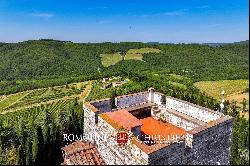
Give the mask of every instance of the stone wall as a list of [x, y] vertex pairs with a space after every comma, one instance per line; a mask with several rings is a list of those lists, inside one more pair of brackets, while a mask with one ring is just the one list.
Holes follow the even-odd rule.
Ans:
[[181, 142], [173, 144], [165, 148], [163, 148], [149, 155], [149, 164], [156, 165], [162, 164], [165, 165], [170, 165], [174, 164], [175, 165], [179, 164], [186, 165], [229, 165], [230, 149], [232, 133], [232, 121], [230, 122], [226, 122], [210, 128], [194, 135], [191, 135], [191, 141], [192, 147], [186, 146], [186, 141]]
[[146, 153], [139, 149], [136, 145], [132, 144], [122, 147], [117, 144], [115, 136], [116, 136], [117, 132], [117, 130], [115, 129], [104, 120], [101, 118], [99, 118], [98, 124], [96, 128], [97, 133], [107, 133], [108, 137], [107, 138], [109, 139], [97, 142], [96, 141], [96, 146], [101, 155], [105, 161], [106, 164], [111, 165], [122, 165], [133, 164], [144, 165], [148, 163], [148, 157]]
[[232, 135], [232, 131], [233, 123], [234, 122], [230, 121], [228, 122], [224, 122], [193, 135], [192, 142], [192, 146], [189, 151], [190, 152], [185, 155], [185, 158], [184, 163], [189, 164], [195, 165], [197, 164], [216, 165], [218, 164], [225, 165], [229, 164], [230, 150], [231, 141]]
[[172, 97], [167, 97], [166, 100], [166, 108], [169, 109], [173, 109], [182, 113], [190, 116], [194, 118], [196, 118], [202, 121], [207, 122], [215, 120], [219, 118], [220, 116], [219, 114], [215, 113], [204, 108], [199, 108], [193, 104], [182, 101], [176, 99], [170, 98]]
[[149, 101], [156, 104], [161, 105], [161, 99], [163, 94], [162, 94], [155, 92], [149, 92], [148, 97], [148, 101]]
[[111, 105], [111, 99], [105, 99], [107, 100], [103, 100], [91, 103], [91, 104], [97, 108], [100, 112], [105, 113], [103, 112], [108, 112], [112, 110]]
[[158, 114], [152, 114], [155, 116], [159, 118], [163, 115], [168, 123], [170, 123], [187, 131], [194, 129], [195, 127], [199, 127], [197, 126], [199, 125], [192, 122], [189, 120], [183, 118], [179, 116], [175, 115], [165, 108], [161, 107], [159, 107], [160, 112], [156, 113]]
[[128, 107], [133, 105], [137, 105], [141, 103], [146, 103], [148, 100], [148, 93], [144, 92], [142, 93], [137, 93], [130, 95], [126, 95], [117, 97], [117, 107], [123, 108]]
[[[95, 126], [96, 118], [96, 113], [95, 113], [91, 110], [83, 105], [84, 115], [84, 134], [89, 133], [90, 133], [94, 130], [92, 130], [93, 126]], [[92, 142], [95, 141], [91, 138], [87, 139]]]
[[[102, 118], [97, 115], [101, 113], [112, 110], [108, 108], [110, 100], [105, 100], [100, 104], [95, 104], [95, 106], [100, 107], [102, 111], [94, 112], [84, 105], [84, 133], [94, 133], [103, 139], [99, 140], [94, 137], [88, 138], [91, 142], [96, 143], [96, 147], [107, 164], [117, 165], [136, 164], [140, 165], [149, 164], [162, 164], [166, 165], [187, 164], [193, 165], [202, 164], [208, 165], [209, 164], [229, 164], [230, 147], [231, 141], [233, 120], [222, 122], [213, 126], [208, 122], [219, 118], [221, 115], [200, 107], [196, 107], [196, 105], [185, 102], [169, 97], [166, 98], [166, 106], [161, 104], [161, 99], [162, 95], [159, 93], [152, 93], [152, 99], [150, 93], [146, 95], [146, 100], [156, 103], [160, 109], [160, 113], [157, 113], [158, 118], [163, 113], [167, 121], [186, 130], [188, 133], [186, 139], [182, 142], [169, 145], [151, 153], [147, 153], [143, 151], [137, 146], [134, 144], [130, 144], [122, 148], [116, 142], [115, 137], [117, 133], [117, 130]], [[170, 110], [175, 110], [182, 114], [193, 117], [193, 119], [197, 119], [203, 122], [202, 125], [195, 123], [191, 120], [186, 119], [171, 112]], [[118, 99], [120, 106], [129, 105], [131, 104], [128, 99], [129, 96], [124, 96]], [[135, 97], [131, 95], [134, 100], [131, 102], [145, 100], [145, 92], [144, 96], [138, 95]], [[201, 126], [206, 128], [197, 132], [197, 128], [201, 128]], [[107, 138], [102, 136], [106, 133]], [[135, 129], [134, 133], [139, 132]]]
[[[168, 96], [167, 98], [166, 96], [166, 103], [165, 107], [168, 109], [173, 109], [190, 116], [194, 118], [196, 118], [202, 121], [207, 122], [215, 120], [219, 118], [221, 116], [217, 113], [212, 112], [214, 111], [209, 111], [208, 109], [188, 102], [173, 98]], [[163, 94], [156, 92], [149, 92], [148, 99], [148, 101], [150, 101], [156, 104], [161, 105], [162, 105], [161, 99], [163, 98], [161, 97], [165, 97], [164, 94]]]
[[[107, 165], [125, 165], [129, 164], [138, 165], [144, 165], [148, 164], [148, 155], [136, 146], [137, 145], [132, 144], [122, 147], [117, 144], [116, 139], [115, 137], [118, 131], [108, 123], [100, 117], [98, 115], [98, 123], [93, 123], [95, 118], [95, 113], [89, 111], [89, 109], [84, 107], [85, 115], [89, 115], [94, 117], [90, 118], [85, 118], [84, 125], [84, 133], [87, 134], [93, 133], [91, 134], [96, 136], [94, 137], [88, 137], [91, 142], [95, 143], [97, 149]], [[134, 132], [137, 132], [136, 128]]]
[[178, 142], [180, 143], [175, 143], [168, 146], [150, 154], [149, 157], [149, 164], [152, 165], [177, 165], [184, 164], [183, 161], [184, 153], [184, 149], [185, 147], [184, 142]]

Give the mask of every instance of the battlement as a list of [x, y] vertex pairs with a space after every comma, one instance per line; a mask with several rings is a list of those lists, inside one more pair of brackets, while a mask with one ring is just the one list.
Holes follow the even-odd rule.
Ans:
[[[119, 162], [124, 163], [127, 158], [133, 164], [156, 164], [160, 163], [167, 164], [171, 164], [174, 160], [183, 163], [203, 163], [207, 162], [215, 164], [219, 162], [223, 164], [229, 164], [229, 149], [231, 141], [232, 128], [233, 118], [207, 108], [162, 94], [154, 91], [152, 87], [149, 91], [120, 96], [115, 99], [116, 106], [115, 110], [111, 108], [111, 99], [104, 99], [84, 104], [85, 115], [94, 118], [88, 118], [84, 123], [84, 132], [88, 133], [94, 129], [101, 132], [117, 133], [120, 129], [124, 129], [132, 135], [131, 145], [138, 153], [137, 160], [128, 157], [125, 159], [119, 158]], [[104, 147], [99, 149], [106, 163], [117, 164], [118, 162], [112, 162], [111, 157], [106, 156], [106, 151], [103, 143], [93, 140], [89, 140], [96, 142], [99, 147]], [[175, 159], [164, 159], [163, 154], [168, 154], [173, 152]], [[134, 157], [130, 147], [121, 153]], [[116, 146], [114, 145], [113, 149], [109, 149], [112, 153], [116, 154]], [[179, 136], [174, 141], [170, 136]], [[156, 139], [151, 135], [157, 135], [160, 139]], [[217, 144], [216, 147], [206, 147]], [[198, 158], [204, 154], [204, 159]], [[163, 140], [168, 143], [160, 143]], [[111, 144], [106, 141], [105, 145]], [[211, 141], [211, 145], [206, 143]], [[172, 151], [172, 147], [176, 152]], [[115, 154], [112, 158], [116, 158]], [[105, 153], [101, 152], [103, 149]], [[196, 156], [201, 153], [202, 155]], [[205, 152], [207, 155], [205, 158]]]

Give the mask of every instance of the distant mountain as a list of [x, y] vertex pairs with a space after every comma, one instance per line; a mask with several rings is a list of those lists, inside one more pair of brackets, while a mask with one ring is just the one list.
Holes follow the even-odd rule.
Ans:
[[5, 44], [7, 43], [0, 42], [0, 46], [4, 45]]
[[246, 41], [234, 42], [234, 44], [249, 44], [249, 40], [244, 40]]
[[201, 45], [208, 45], [214, 47], [219, 47], [224, 45], [233, 44], [249, 44], [249, 40], [244, 40], [246, 41], [242, 41], [230, 43], [204, 43]]

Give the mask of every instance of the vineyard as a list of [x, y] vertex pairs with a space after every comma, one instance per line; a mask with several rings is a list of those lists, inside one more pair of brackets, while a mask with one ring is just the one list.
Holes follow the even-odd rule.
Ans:
[[[59, 164], [61, 161], [61, 146], [67, 143], [63, 141], [62, 137], [64, 132], [77, 133], [81, 133], [83, 129], [83, 117], [82, 102], [78, 100], [81, 97], [88, 94], [91, 89], [91, 83], [84, 82], [82, 83], [73, 84], [49, 88], [40, 89], [23, 93], [5, 97], [1, 97], [2, 101], [7, 100], [14, 101], [7, 108], [18, 107], [20, 101], [20, 107], [23, 103], [29, 107], [23, 107], [17, 111], [9, 110], [0, 114], [0, 129], [1, 133], [0, 156], [0, 164], [42, 164]], [[54, 159], [50, 158], [52, 153], [56, 153], [59, 156]]]
[[[221, 99], [221, 93], [223, 89], [225, 92], [225, 100], [227, 100], [231, 103], [235, 103], [238, 108], [243, 109], [243, 106], [245, 110], [249, 110], [249, 80], [221, 80], [219, 81], [206, 81], [196, 82], [194, 85], [198, 88], [206, 93], [210, 96], [218, 100], [219, 102]], [[249, 111], [240, 111], [240, 115], [247, 119], [249, 119]], [[244, 105], [243, 103], [245, 102], [245, 106], [242, 105]]]
[[216, 99], [220, 100], [221, 98], [220, 94], [223, 89], [225, 92], [225, 97], [228, 97], [234, 94], [244, 93], [244, 92], [248, 91], [249, 84], [249, 80], [222, 80], [218, 81], [203, 81], [195, 83], [194, 85], [200, 89], [205, 92], [210, 96], [215, 98]]
[[[65, 145], [62, 137], [63, 133], [82, 134], [83, 128], [83, 117], [82, 100], [91, 101], [109, 97], [144, 91], [151, 87], [162, 93], [215, 110], [220, 107], [220, 93], [223, 88], [229, 101], [225, 103], [225, 114], [235, 117], [231, 150], [231, 164], [249, 164], [249, 160], [241, 155], [242, 150], [249, 152], [249, 120], [241, 116], [242, 110], [248, 108], [247, 115], [250, 107], [243, 107], [242, 99], [246, 97], [245, 104], [250, 102], [248, 97], [249, 75], [249, 44], [228, 44], [218, 47], [211, 47], [207, 45], [191, 44], [158, 44], [150, 45], [145, 43], [133, 42], [109, 43], [78, 43], [47, 40], [39, 40], [5, 44], [0, 47], [0, 140], [0, 165], [8, 164], [35, 165], [59, 165], [61, 161], [61, 147]], [[102, 89], [100, 78], [118, 76], [129, 81], [121, 86]], [[237, 104], [233, 103], [236, 99]]]
[[62, 98], [65, 98], [65, 96], [71, 97], [71, 98], [76, 96], [80, 94], [84, 89], [86, 85], [86, 81], [81, 83], [75, 83], [66, 85], [39, 89], [23, 92], [12, 95], [5, 96], [1, 101], [0, 104], [0, 113], [4, 113], [15, 110], [20, 110], [24, 108], [31, 107], [39, 105], [43, 103], [44, 104], [53, 102], [54, 100], [58, 100]]
[[72, 100], [60, 100], [56, 102], [52, 102], [51, 104], [42, 105], [34, 107], [33, 107], [26, 109], [21, 110], [23, 111], [16, 112], [12, 112], [0, 116], [0, 120], [2, 124], [4, 127], [13, 126], [17, 127], [18, 123], [20, 119], [24, 119], [25, 123], [25, 124], [34, 123], [38, 123], [41, 121], [41, 117], [44, 110], [48, 110], [47, 111], [50, 117], [55, 117], [59, 110], [63, 110], [71, 101]]

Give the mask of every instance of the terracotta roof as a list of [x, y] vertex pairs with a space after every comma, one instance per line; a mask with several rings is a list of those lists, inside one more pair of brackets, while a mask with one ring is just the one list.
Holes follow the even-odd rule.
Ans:
[[62, 165], [104, 165], [105, 163], [103, 159], [101, 157], [94, 145], [87, 141], [76, 141], [71, 144], [66, 146], [62, 148], [64, 156], [64, 163], [63, 161]]
[[[177, 136], [175, 135], [182, 136], [186, 134], [186, 131], [183, 129], [173, 125], [167, 122], [164, 123], [160, 121], [156, 120], [155, 119], [151, 117], [148, 117], [140, 120], [143, 124], [141, 128], [141, 131], [145, 134], [152, 137], [153, 136], [157, 136], [156, 139], [162, 139], [160, 140], [162, 141], [166, 140], [166, 141], [171, 139], [174, 135], [175, 138]], [[154, 140], [156, 141], [158, 140]]]
[[125, 129], [130, 130], [134, 127], [141, 126], [142, 124], [139, 119], [138, 119], [135, 117], [130, 113], [126, 110], [123, 109], [119, 110], [113, 112], [109, 112], [102, 114], [108, 116], [109, 120], [111, 120], [116, 123], [117, 123]]

